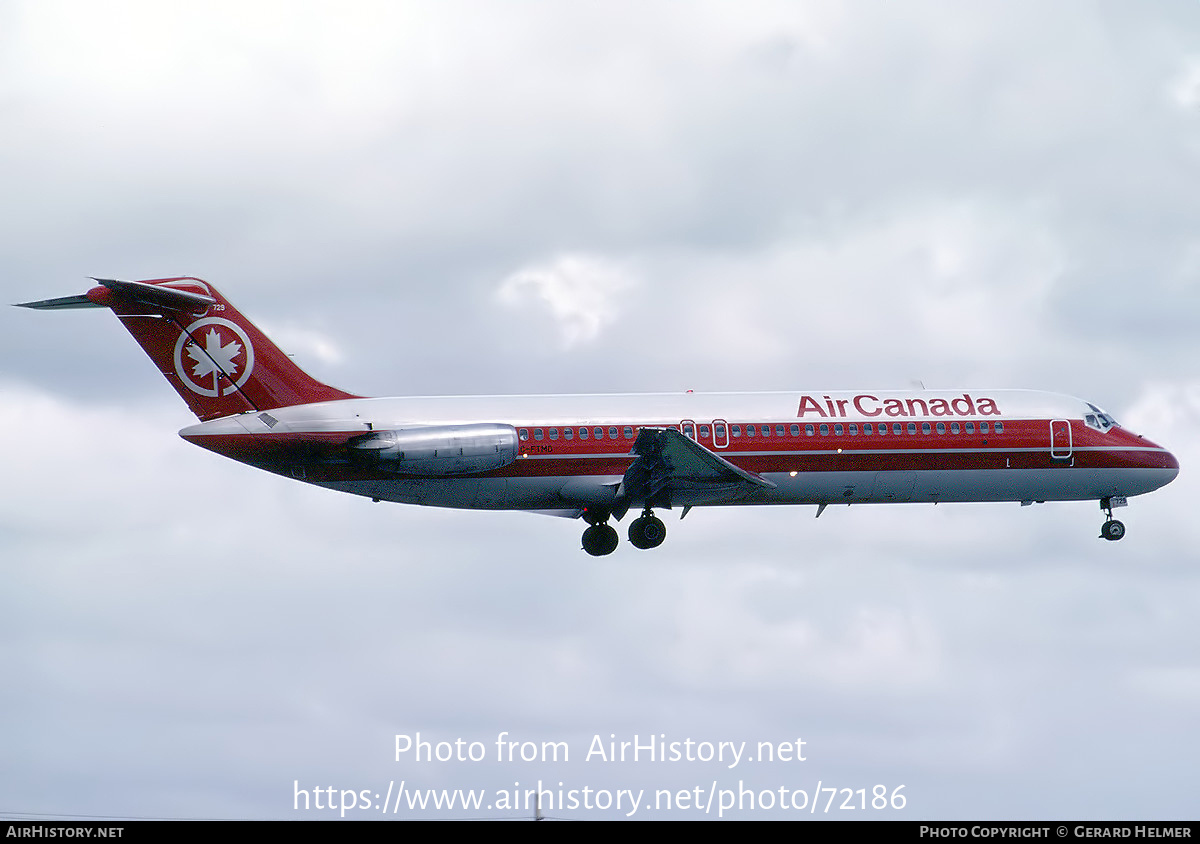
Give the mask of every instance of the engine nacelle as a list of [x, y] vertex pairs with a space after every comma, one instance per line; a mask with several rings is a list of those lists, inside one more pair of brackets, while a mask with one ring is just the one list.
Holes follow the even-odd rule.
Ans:
[[416, 427], [374, 432], [354, 437], [347, 444], [352, 462], [363, 465], [376, 466], [384, 471], [407, 475], [447, 476], [477, 474], [501, 468], [514, 462], [519, 454], [519, 441], [516, 429], [509, 425], [490, 423]]

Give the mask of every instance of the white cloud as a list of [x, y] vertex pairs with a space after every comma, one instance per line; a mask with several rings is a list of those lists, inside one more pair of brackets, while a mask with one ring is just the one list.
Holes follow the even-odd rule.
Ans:
[[[645, 261], [657, 295], [642, 312], [646, 320], [671, 312], [672, 322], [686, 328], [672, 345], [702, 357], [737, 361], [741, 367], [763, 364], [764, 356], [813, 358], [813, 371], [846, 359], [848, 353], [875, 358], [876, 372], [906, 364], [915, 378], [931, 363], [939, 373], [952, 366], [964, 371], [1003, 372], [1042, 358], [1055, 341], [1051, 298], [1065, 265], [1063, 250], [1038, 207], [949, 200], [908, 204], [860, 219], [844, 220], [834, 231], [796, 232], [760, 248], [737, 251], [697, 251]], [[646, 332], [645, 323], [629, 325], [629, 333]]]
[[1131, 687], [1136, 690], [1146, 690], [1169, 701], [1177, 701], [1193, 706], [1200, 705], [1200, 667], [1194, 666], [1164, 667], [1147, 668], [1133, 673], [1129, 679]]
[[1200, 57], [1191, 56], [1184, 62], [1182, 67], [1169, 86], [1169, 93], [1172, 100], [1180, 109], [1193, 110], [1200, 106]]
[[580, 254], [565, 254], [543, 263], [528, 266], [511, 274], [500, 283], [496, 294], [500, 301], [515, 310], [524, 310], [531, 304], [548, 311], [556, 323], [564, 348], [595, 340], [604, 328], [615, 321], [620, 311], [622, 301], [637, 284], [636, 278], [628, 269], [602, 258]]
[[[294, 357], [296, 352], [302, 355], [309, 355], [326, 365], [341, 364], [345, 356], [336, 341], [324, 333], [305, 327], [293, 325], [275, 325], [260, 322], [259, 326], [261, 331], [288, 355]], [[300, 366], [304, 368], [302, 361], [297, 361]]]
[[1172, 435], [1194, 441], [1194, 432], [1200, 428], [1200, 382], [1155, 382], [1144, 385], [1140, 396], [1119, 421], [1125, 426], [1137, 431], [1153, 431], [1155, 436], [1167, 437]]

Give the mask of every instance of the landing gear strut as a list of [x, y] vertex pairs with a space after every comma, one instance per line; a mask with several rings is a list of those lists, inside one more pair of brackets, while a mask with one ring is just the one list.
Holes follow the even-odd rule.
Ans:
[[1126, 530], [1124, 524], [1120, 521], [1112, 518], [1112, 504], [1111, 499], [1106, 497], [1100, 500], [1100, 507], [1105, 513], [1107, 519], [1101, 527], [1100, 539], [1101, 538], [1111, 541], [1117, 541], [1124, 537]]
[[643, 511], [642, 515], [631, 523], [628, 532], [628, 536], [631, 544], [640, 549], [647, 549], [659, 546], [665, 540], [666, 532], [665, 525], [661, 520], [654, 516], [651, 510], [648, 508]]

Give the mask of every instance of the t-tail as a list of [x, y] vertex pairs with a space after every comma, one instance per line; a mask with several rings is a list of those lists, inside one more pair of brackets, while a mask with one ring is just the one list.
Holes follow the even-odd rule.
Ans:
[[100, 284], [82, 295], [24, 303], [19, 306], [47, 310], [99, 307], [110, 308], [200, 420], [204, 421], [248, 411], [258, 411], [303, 404], [358, 397], [317, 381], [298, 367], [213, 287], [197, 278], [169, 278], [140, 281], [96, 280]]

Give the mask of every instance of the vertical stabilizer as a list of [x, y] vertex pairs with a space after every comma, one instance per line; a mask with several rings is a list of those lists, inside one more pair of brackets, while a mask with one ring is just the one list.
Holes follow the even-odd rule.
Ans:
[[85, 295], [27, 303], [22, 306], [41, 309], [103, 306], [112, 310], [199, 419], [204, 421], [242, 412], [357, 397], [317, 381], [298, 367], [213, 287], [197, 278], [169, 278], [140, 281], [97, 280], [100, 284]]

